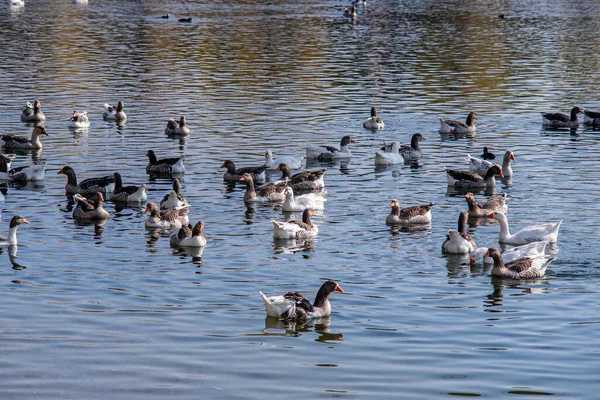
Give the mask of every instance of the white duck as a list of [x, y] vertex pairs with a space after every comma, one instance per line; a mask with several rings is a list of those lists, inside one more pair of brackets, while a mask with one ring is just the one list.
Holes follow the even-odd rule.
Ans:
[[396, 141], [392, 143], [390, 148], [387, 143], [384, 146], [385, 151], [378, 150], [375, 154], [375, 165], [385, 165], [404, 164], [404, 158], [399, 152], [400, 146], [399, 142]]
[[[493, 166], [497, 164], [484, 160], [477, 158], [467, 154], [469, 161], [469, 170], [483, 176]], [[504, 178], [512, 177], [513, 172], [511, 166], [511, 161], [515, 159], [514, 155], [512, 151], [506, 151], [504, 155], [503, 162], [501, 167]]]
[[499, 242], [509, 244], [519, 245], [539, 241], [546, 241], [550, 243], [555, 243], [562, 220], [558, 222], [534, 225], [524, 228], [514, 234], [510, 234], [507, 218], [503, 213], [497, 211], [487, 216], [490, 218], [494, 218], [499, 221], [501, 227], [499, 237]]
[[0, 235], [0, 247], [4, 247], [13, 246], [18, 244], [17, 237], [17, 230], [19, 225], [24, 224], [29, 224], [28, 220], [21, 216], [14, 216], [10, 222], [8, 233], [8, 239]]
[[442, 252], [456, 254], [465, 254], [474, 251], [477, 247], [475, 242], [466, 230], [466, 224], [468, 216], [468, 212], [462, 212], [459, 214], [458, 225], [458, 231], [450, 230], [449, 229], [447, 237], [442, 246]]
[[494, 265], [491, 272], [492, 276], [504, 278], [517, 279], [533, 279], [543, 277], [546, 269], [552, 260], [547, 260], [544, 255], [539, 255], [531, 257], [520, 258], [504, 264], [503, 255], [495, 248], [490, 248], [484, 255], [492, 258], [494, 262]]
[[321, 194], [313, 193], [309, 193], [298, 196], [295, 197], [292, 188], [286, 187], [284, 191], [285, 199], [282, 207], [283, 211], [290, 212], [296, 212], [303, 211], [307, 208], [311, 208], [315, 210], [324, 210], [324, 203], [326, 200]]
[[195, 224], [193, 228], [189, 225], [190, 226], [184, 226], [177, 231], [172, 234], [170, 238], [170, 243], [172, 246], [185, 247], [201, 247], [206, 246], [207, 241], [203, 234], [204, 223], [200, 221]]
[[382, 119], [376, 115], [376, 109], [375, 107], [371, 107], [371, 117], [366, 120], [363, 124], [363, 127], [366, 129], [375, 130], [379, 130], [384, 129], [385, 124], [384, 123]]
[[473, 121], [478, 119], [475, 112], [470, 112], [467, 117], [465, 123], [457, 120], [446, 120], [440, 117], [440, 126], [439, 133], [446, 134], [471, 134], [476, 132], [476, 128]]
[[314, 209], [306, 208], [303, 212], [302, 221], [288, 221], [282, 222], [271, 220], [274, 227], [274, 232], [273, 237], [277, 239], [301, 239], [313, 237], [318, 234], [318, 228], [311, 220], [311, 216], [315, 215]]
[[[504, 262], [509, 262], [521, 258], [528, 257], [532, 257], [545, 254], [545, 250], [548, 242], [544, 241], [538, 241], [519, 246], [506, 249], [502, 254]], [[478, 261], [483, 259], [483, 264], [491, 264], [495, 261], [490, 257], [484, 257], [484, 254], [488, 251], [488, 247], [480, 247], [471, 253], [470, 262], [471, 266]]]
[[265, 153], [265, 163], [268, 169], [277, 169], [280, 163], [286, 163], [290, 169], [301, 169], [304, 158], [291, 156], [282, 156], [275, 159], [273, 157], [272, 151], [268, 148]]
[[327, 281], [322, 285], [317, 294], [314, 303], [311, 304], [310, 301], [297, 292], [289, 292], [284, 295], [268, 297], [261, 292], [259, 292], [263, 299], [268, 316], [286, 320], [293, 320], [298, 319], [303, 320], [317, 318], [326, 317], [331, 315], [331, 306], [328, 298], [333, 291], [345, 293], [336, 281]]
[[87, 112], [86, 111], [82, 112], [74, 111], [72, 117], [69, 119], [68, 123], [68, 127], [71, 128], [86, 128], [90, 126], [90, 122], [87, 116]]
[[349, 143], [356, 143], [350, 136], [344, 136], [341, 140], [339, 149], [335, 147], [331, 146], [306, 146], [306, 159], [315, 159], [319, 161], [329, 161], [343, 159], [348, 159], [352, 157], [352, 155], [348, 147]]

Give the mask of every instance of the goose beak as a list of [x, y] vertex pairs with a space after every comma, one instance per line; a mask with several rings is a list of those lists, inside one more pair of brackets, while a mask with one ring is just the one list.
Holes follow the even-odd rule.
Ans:
[[63, 174], [64, 172], [62, 168], [56, 173], [59, 174]]
[[337, 284], [335, 289], [334, 291], [338, 292], [345, 293], [343, 289], [338, 285], [340, 284]]
[[280, 169], [281, 171], [280, 166], [277, 166], [276, 170], [280, 171]]
[[469, 262], [471, 266], [475, 265], [475, 260], [472, 258], [471, 257]]
[[220, 167], [221, 168], [225, 168], [226, 167], [224, 162]]
[[350, 143], [356, 143], [354, 139], [350, 139]]
[[489, 218], [494, 218], [494, 214], [490, 214], [485, 217]]
[[488, 250], [484, 255], [484, 257], [489, 257], [490, 255], [490, 251]]
[[241, 176], [243, 177], [240, 177], [240, 181], [245, 181], [246, 180], [245, 177]]
[[29, 221], [27, 219], [23, 218], [22, 219], [22, 223], [25, 224], [29, 224]]
[[511, 160], [515, 160], [515, 158], [513, 154], [511, 152], [510, 158]]
[[504, 178], [503, 172], [501, 171], [500, 170], [499, 176], [502, 178]]

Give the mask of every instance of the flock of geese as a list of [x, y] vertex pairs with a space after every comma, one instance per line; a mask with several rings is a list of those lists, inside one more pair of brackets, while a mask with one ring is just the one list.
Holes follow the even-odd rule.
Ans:
[[[478, 202], [471, 192], [496, 185], [496, 177], [509, 178], [514, 174], [510, 163], [516, 158], [510, 149], [503, 154], [501, 165], [495, 162], [497, 157], [485, 147], [480, 159], [467, 154], [468, 169], [445, 169], [448, 186], [463, 191], [468, 210], [459, 213], [457, 230], [449, 230], [442, 247], [444, 253], [469, 255], [471, 263], [481, 262], [493, 264], [491, 276], [514, 279], [529, 279], [542, 277], [552, 258], [545, 255], [546, 244], [556, 242], [562, 221], [529, 226], [511, 234], [507, 217], [506, 192]], [[222, 179], [227, 182], [242, 182], [246, 187], [243, 198], [245, 202], [281, 203], [283, 211], [303, 214], [301, 220], [272, 221], [274, 239], [290, 240], [313, 238], [318, 235], [319, 229], [311, 220], [317, 210], [324, 210], [325, 201], [325, 169], [291, 172], [301, 168], [305, 159], [325, 162], [351, 159], [350, 147], [355, 141], [349, 136], [344, 136], [338, 146], [323, 146], [307, 145], [303, 157], [287, 156], [275, 158], [270, 150], [266, 151], [264, 165], [239, 167], [231, 160], [227, 160], [220, 166], [226, 169]], [[181, 185], [177, 177], [185, 173], [185, 156], [158, 158], [153, 150], [148, 150], [146, 170], [148, 174], [172, 179], [173, 187], [159, 202], [148, 202], [146, 185], [124, 185], [119, 173], [79, 181], [73, 168], [66, 165], [56, 173], [66, 176], [65, 193], [74, 206], [72, 213], [74, 220], [89, 221], [99, 224], [110, 218], [109, 212], [103, 208], [103, 201], [146, 204], [145, 212], [149, 215], [143, 223], [147, 228], [171, 231], [169, 242], [174, 247], [203, 248], [208, 243], [203, 233], [204, 223], [199, 221], [192, 225], [188, 215], [190, 204], [181, 191]], [[313, 304], [297, 292], [289, 292], [281, 296], [268, 297], [261, 293], [268, 315], [284, 319], [300, 319], [324, 317], [331, 314], [329, 294], [344, 291], [335, 281], [327, 281], [320, 288]], [[31, 136], [1, 135], [0, 140], [5, 151], [41, 150], [43, 145], [40, 139], [48, 134], [43, 124], [46, 119], [38, 99], [32, 103], [28, 102], [21, 115], [21, 121], [34, 125]], [[384, 221], [389, 224], [417, 229], [430, 227], [434, 202], [401, 208], [399, 200], [393, 199], [390, 204], [391, 211]], [[387, 143], [374, 154], [375, 165], [387, 165], [413, 162], [424, 156], [419, 144], [426, 139], [421, 133], [414, 133], [410, 145], [402, 145], [398, 142]], [[515, 246], [501, 253], [497, 248], [479, 248], [466, 229], [467, 218], [492, 218], [499, 222], [500, 230], [498, 239], [500, 243]], [[0, 178], [6, 181], [36, 181], [44, 179], [45, 165], [37, 164], [15, 167], [11, 166], [15, 155], [0, 155]], [[591, 126], [600, 125], [600, 114], [574, 107], [570, 116], [558, 113], [542, 113], [543, 125], [550, 127], [575, 127], [579, 125], [578, 114], [585, 113], [584, 124]], [[470, 112], [465, 121], [440, 119], [439, 133], [444, 134], [475, 134], [476, 112]], [[123, 124], [127, 119], [124, 102], [119, 101], [115, 107], [106, 103], [102, 119]], [[169, 135], [186, 136], [191, 133], [184, 115], [178, 119], [169, 119], [164, 132]], [[7, 238], [0, 238], [0, 246], [13, 246], [17, 244], [17, 227], [29, 223], [23, 216], [15, 216], [11, 221]], [[88, 128], [90, 122], [85, 112], [74, 111], [67, 125], [74, 128]], [[370, 130], [384, 130], [385, 124], [372, 106], [370, 116], [362, 126]], [[281, 173], [280, 180], [264, 183], [267, 169]]]

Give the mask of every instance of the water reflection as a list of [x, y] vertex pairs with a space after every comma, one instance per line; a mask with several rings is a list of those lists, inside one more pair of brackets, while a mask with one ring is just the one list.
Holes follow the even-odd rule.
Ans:
[[299, 252], [310, 253], [315, 252], [314, 244], [316, 239], [281, 239], [273, 238], [274, 241], [273, 254], [294, 254]]
[[282, 320], [272, 317], [266, 317], [264, 322], [266, 327], [261, 332], [267, 336], [276, 336], [299, 337], [306, 333], [315, 332], [320, 334], [314, 341], [325, 343], [328, 343], [332, 341], [341, 341], [343, 337], [343, 333], [331, 333], [329, 327], [331, 324], [331, 318], [329, 317], [308, 320], [306, 321], [294, 321]]

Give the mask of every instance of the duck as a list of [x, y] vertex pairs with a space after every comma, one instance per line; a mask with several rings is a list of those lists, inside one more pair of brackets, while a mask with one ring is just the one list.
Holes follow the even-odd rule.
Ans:
[[581, 122], [578, 119], [578, 114], [583, 113], [582, 109], [578, 107], [573, 107], [570, 112], [570, 116], [560, 113], [551, 113], [541, 112], [542, 120], [544, 127], [558, 127], [577, 128]]
[[184, 136], [190, 135], [191, 132], [189, 127], [187, 124], [185, 116], [181, 116], [179, 122], [173, 119], [169, 119], [167, 122], [167, 126], [165, 129], [165, 134], [169, 135], [173, 135]]
[[171, 246], [184, 247], [204, 247], [207, 243], [206, 239], [203, 234], [204, 224], [201, 220], [195, 224], [193, 228], [190, 226], [183, 227], [176, 232], [173, 233], [170, 238], [170, 242]]
[[584, 115], [584, 125], [591, 126], [595, 125], [594, 124], [594, 120], [600, 119], [600, 112], [596, 112], [591, 110], [583, 109]]
[[45, 114], [41, 110], [41, 102], [36, 99], [32, 105], [28, 102], [26, 107], [23, 111], [21, 115], [21, 122], [42, 122], [46, 120]]
[[470, 112], [467, 117], [465, 123], [457, 120], [446, 120], [440, 117], [440, 126], [439, 133], [446, 134], [472, 134], [476, 132], [476, 128], [473, 121], [478, 119], [478, 118], [475, 112]]
[[181, 174], [185, 173], [185, 168], [184, 163], [185, 159], [185, 155], [178, 157], [174, 157], [161, 159], [157, 159], [157, 158], [153, 150], [148, 150], [146, 156], [148, 157], [149, 161], [146, 167], [146, 172], [149, 174]]
[[500, 165], [493, 165], [483, 177], [480, 175], [469, 171], [451, 170], [446, 168], [448, 186], [451, 186], [457, 188], [467, 188], [471, 187], [475, 188], [492, 187], [496, 186], [494, 177], [497, 175], [504, 177]]
[[[469, 162], [469, 170], [476, 173], [480, 175], [485, 175], [487, 171], [490, 167], [494, 165], [499, 165], [485, 160], [479, 159], [468, 154], [467, 155]], [[513, 173], [511, 165], [511, 161], [515, 160], [514, 153], [511, 151], [506, 151], [503, 157], [502, 169], [502, 173], [504, 178], [508, 178], [512, 177]]]
[[31, 135], [31, 137], [12, 135], [7, 134], [0, 137], [2, 140], [2, 146], [6, 149], [33, 150], [41, 150], [43, 146], [40, 140], [40, 136], [44, 135], [48, 136], [46, 128], [42, 126], [38, 126], [33, 128]]
[[93, 193], [89, 193], [90, 199], [85, 198], [79, 193], [75, 194], [73, 198], [77, 204], [73, 211], [72, 215], [74, 219], [89, 220], [105, 220], [110, 218], [110, 214], [103, 207], [102, 203], [104, 199], [102, 192], [95, 192]]
[[[416, 160], [422, 157], [422, 151], [419, 145], [419, 141], [426, 141], [425, 137], [420, 133], [415, 133], [412, 137], [410, 146], [405, 145], [401, 145], [397, 151], [403, 156], [404, 160], [409, 161]], [[387, 144], [380, 149], [386, 151], [392, 151], [393, 142], [392, 144]]]
[[124, 103], [120, 100], [117, 105], [113, 107], [106, 103], [104, 104], [105, 110], [103, 114], [103, 119], [105, 120], [118, 121], [122, 121], [128, 118], [124, 110]]
[[286, 163], [280, 163], [276, 170], [278, 170], [282, 173], [280, 181], [286, 181], [288, 185], [295, 191], [309, 191], [322, 190], [325, 188], [324, 179], [324, 174], [326, 169], [315, 170], [311, 171], [304, 171], [291, 175], [291, 171], [289, 167]]
[[302, 221], [287, 221], [281, 222], [273, 220], [271, 221], [273, 225], [274, 229], [273, 237], [276, 239], [302, 239], [314, 237], [318, 234], [318, 227], [311, 222], [311, 217], [316, 215], [315, 211], [311, 208], [306, 208], [303, 212]]
[[184, 207], [188, 207], [189, 203], [186, 197], [181, 194], [181, 184], [178, 178], [174, 178], [172, 184], [172, 190], [167, 193], [160, 202], [160, 209], [178, 209]]
[[90, 126], [90, 122], [87, 116], [87, 112], [86, 111], [82, 112], [79, 112], [75, 110], [72, 115], [68, 122], [67, 126], [70, 128], [86, 128]]
[[67, 176], [67, 182], [65, 186], [65, 190], [67, 194], [90, 194], [98, 192], [105, 194], [114, 190], [115, 184], [115, 178], [113, 174], [95, 178], [89, 178], [82, 181], [78, 184], [76, 174], [73, 168], [67, 165], [60, 169], [56, 174], [63, 174]]
[[392, 143], [390, 148], [387, 144], [382, 147], [386, 150], [382, 151], [376, 151], [375, 156], [375, 165], [385, 165], [403, 164], [405, 161], [403, 156], [399, 152], [400, 147], [400, 143], [396, 141]]
[[505, 214], [507, 211], [507, 205], [505, 204], [506, 192], [499, 195], [493, 196], [488, 199], [477, 202], [475, 200], [473, 193], [469, 192], [464, 195], [468, 205], [468, 215], [471, 217], [486, 217], [495, 211], [499, 211]]
[[165, 14], [167, 15], [163, 15], [159, 18], [165, 19], [169, 19], [170, 18], [170, 14]]
[[340, 144], [340, 149], [332, 146], [306, 146], [306, 159], [315, 159], [319, 161], [329, 161], [341, 159], [348, 159], [352, 157], [352, 155], [348, 147], [349, 143], [356, 143], [351, 137], [347, 135], [342, 138]]
[[344, 16], [351, 19], [355, 19], [357, 17], [357, 13], [355, 5], [351, 7], [349, 7], [344, 10]]
[[221, 168], [227, 168], [227, 172], [225, 172], [223, 176], [223, 180], [229, 182], [238, 182], [245, 173], [251, 174], [254, 182], [261, 181], [265, 181], [265, 172], [268, 166], [264, 165], [256, 167], [248, 167], [236, 168], [234, 162], [230, 160], [226, 160], [221, 166]]
[[494, 160], [496, 156], [492, 153], [488, 151], [488, 147], [486, 147], [484, 146], [482, 155], [481, 156], [482, 159], [487, 160]]
[[497, 248], [490, 248], [484, 255], [492, 258], [494, 262], [491, 272], [491, 275], [497, 277], [515, 279], [536, 279], [544, 276], [546, 268], [550, 263], [544, 255], [539, 255], [530, 257], [526, 257], [510, 261], [506, 264], [504, 264], [503, 256]]
[[468, 212], [460, 212], [458, 220], [458, 231], [450, 230], [449, 229], [447, 237], [442, 246], [442, 252], [456, 254], [464, 254], [472, 252], [477, 248], [476, 242], [474, 240], [467, 232], [466, 227], [468, 216]]
[[489, 218], [493, 218], [499, 221], [501, 227], [499, 237], [499, 242], [508, 244], [519, 245], [525, 244], [537, 241], [546, 241], [550, 243], [556, 243], [559, 229], [563, 221], [534, 225], [522, 229], [514, 234], [510, 233], [506, 215], [498, 211], [496, 211], [487, 216]]
[[[520, 258], [537, 256], [538, 255], [544, 255], [548, 242], [544, 241], [537, 242], [532, 242], [527, 244], [506, 249], [502, 253], [502, 255], [504, 262], [509, 262]], [[484, 257], [484, 254], [488, 251], [488, 247], [480, 247], [471, 253], [470, 258], [470, 264], [473, 265], [478, 261], [482, 259], [484, 264], [493, 264], [493, 259], [489, 257]]]
[[8, 232], [8, 239], [0, 235], [0, 247], [4, 247], [15, 246], [18, 244], [17, 235], [17, 230], [20, 224], [29, 224], [28, 220], [22, 216], [13, 216], [10, 222]]
[[315, 210], [324, 210], [324, 202], [327, 201], [322, 195], [315, 193], [309, 193], [298, 196], [294, 196], [293, 188], [287, 186], [284, 190], [285, 199], [282, 208], [283, 211], [288, 212], [296, 212], [303, 211], [307, 208], [311, 208]]
[[107, 194], [107, 200], [115, 202], [124, 202], [133, 203], [146, 202], [147, 196], [146, 185], [144, 184], [137, 186], [129, 185], [131, 186], [123, 186], [122, 182], [122, 178], [119, 172], [115, 172], [113, 176], [114, 176], [114, 190]]
[[277, 159], [273, 159], [273, 155], [270, 149], [267, 149], [265, 153], [265, 164], [268, 169], [276, 169], [282, 162], [287, 164], [290, 169], [301, 169], [304, 158], [290, 156], [286, 156], [278, 157]]
[[183, 225], [187, 225], [189, 222], [188, 211], [189, 211], [187, 207], [171, 210], [160, 210], [157, 204], [153, 202], [149, 202], [146, 206], [145, 212], [150, 214], [144, 223], [145, 227], [156, 229], [180, 229]]
[[275, 183], [273, 182], [262, 185], [255, 189], [254, 182], [251, 174], [245, 172], [240, 179], [240, 181], [246, 183], [246, 191], [244, 195], [244, 201], [249, 202], [280, 202], [285, 200], [284, 191], [287, 186], [285, 182]]
[[336, 292], [345, 293], [337, 282], [329, 280], [322, 285], [317, 293], [314, 303], [312, 303], [298, 292], [289, 292], [283, 295], [267, 297], [263, 292], [259, 292], [263, 299], [268, 316], [284, 320], [305, 320], [317, 318], [327, 317], [331, 315], [331, 305], [329, 301], [329, 297], [331, 293]]
[[180, 18], [179, 17], [178, 22], [183, 23], [191, 23], [192, 21], [192, 17], [187, 17], [189, 18]]
[[376, 109], [375, 107], [371, 107], [371, 117], [366, 120], [363, 124], [364, 129], [375, 130], [380, 130], [384, 129], [385, 125], [383, 120], [379, 117], [376, 114]]
[[400, 224], [404, 225], [431, 224], [431, 210], [435, 203], [433, 202], [426, 204], [414, 206], [411, 206], [401, 209], [398, 199], [392, 199], [390, 204], [391, 212], [386, 218], [386, 224]]

